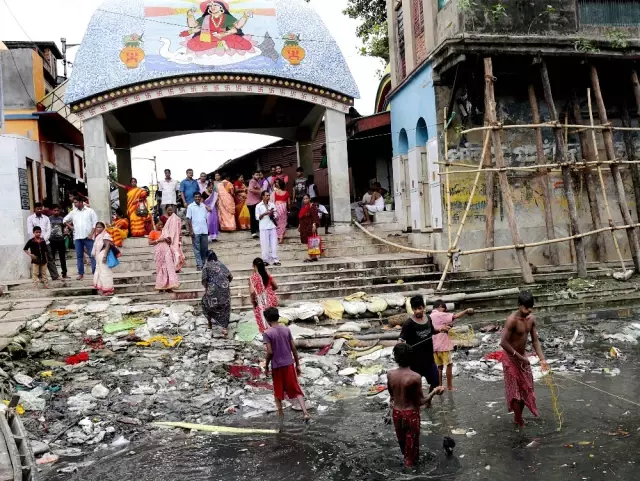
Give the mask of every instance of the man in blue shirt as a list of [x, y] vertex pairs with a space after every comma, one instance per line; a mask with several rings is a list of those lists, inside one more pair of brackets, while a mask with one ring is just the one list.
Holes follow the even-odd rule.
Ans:
[[188, 205], [186, 217], [189, 235], [193, 240], [193, 248], [197, 266], [197, 270], [201, 271], [203, 267], [203, 263], [206, 258], [208, 247], [208, 227], [207, 220], [208, 212], [205, 206], [202, 202], [202, 197], [199, 191], [194, 194], [194, 202]]
[[197, 180], [193, 178], [194, 173], [192, 169], [186, 170], [187, 178], [183, 180], [180, 184], [180, 191], [184, 206], [187, 207], [194, 202], [194, 194], [201, 191]]

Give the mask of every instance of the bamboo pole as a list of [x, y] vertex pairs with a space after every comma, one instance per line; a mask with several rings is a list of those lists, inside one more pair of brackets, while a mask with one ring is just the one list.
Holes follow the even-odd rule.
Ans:
[[631, 75], [632, 79], [632, 83], [636, 102], [636, 111], [638, 116], [640, 116], [640, 82], [636, 69], [632, 69]]
[[[634, 195], [635, 199], [637, 218], [640, 219], [640, 172], [637, 166], [631, 166], [630, 169], [634, 191]], [[633, 160], [636, 156], [636, 151], [632, 132], [626, 131], [623, 134], [625, 148], [628, 160]], [[623, 125], [631, 128], [631, 119], [626, 99], [623, 99], [621, 107]]]
[[[590, 168], [586, 166], [584, 173], [587, 189], [587, 194], [592, 220], [593, 229], [597, 229], [602, 223], [598, 201], [598, 196], [592, 172]], [[579, 133], [582, 155], [584, 160], [597, 165], [596, 157], [594, 154], [593, 147], [587, 134], [587, 129]], [[604, 235], [598, 234], [595, 240], [595, 250], [598, 261], [603, 262], [607, 260], [606, 245]], [[579, 101], [575, 96], [572, 103], [573, 109], [573, 114], [575, 122], [579, 124], [583, 124]]]
[[[452, 251], [456, 249], [462, 233], [462, 230], [464, 226], [474, 198], [480, 176], [480, 171], [478, 171], [475, 177], [472, 189], [470, 193], [465, 211], [457, 231], [455, 239], [449, 251], [448, 259], [436, 290], [440, 292], [446, 279], [447, 274], [452, 262]], [[490, 144], [490, 132], [486, 132], [483, 147], [481, 159], [479, 165], [483, 166]]]
[[493, 126], [476, 127], [460, 131], [460, 135], [478, 131], [491, 130], [504, 130], [524, 128], [550, 128], [554, 129], [561, 128], [568, 128], [579, 129], [596, 130], [635, 131], [639, 130], [638, 128], [628, 127], [620, 127], [607, 124], [600, 124], [592, 127], [573, 124], [564, 124], [559, 121], [550, 121], [537, 124], [520, 124], [504, 125], [498, 122]]
[[[570, 168], [566, 165], [562, 167], [563, 182], [567, 200], [572, 232], [574, 236], [580, 233], [576, 203]], [[558, 121], [558, 115], [554, 101], [546, 63], [543, 61], [541, 64], [541, 76], [545, 99], [548, 107], [551, 120]], [[586, 277], [587, 273], [586, 264], [586, 256], [583, 242], [581, 237], [577, 237], [573, 240], [576, 257], [576, 262], [578, 277]], [[555, 128], [554, 132], [556, 143], [556, 155], [559, 156], [563, 164], [567, 162], [563, 135], [561, 128]]]
[[[448, 173], [451, 174], [465, 174], [474, 173], [480, 170], [487, 172], [498, 172], [521, 171], [533, 171], [547, 169], [552, 169], [552, 171], [562, 171], [559, 169], [566, 167], [573, 169], [587, 168], [587, 166], [621, 164], [640, 164], [640, 161], [632, 161], [632, 162], [613, 160], [615, 161], [585, 162], [571, 162], [551, 164], [546, 164], [542, 166], [518, 167], [488, 168], [480, 169], [476, 168], [468, 170], [453, 170]], [[443, 176], [446, 174], [440, 172], [438, 175]], [[554, 166], [560, 168], [553, 170]]]
[[[523, 249], [544, 246], [551, 244], [567, 242], [602, 233], [640, 227], [640, 222], [628, 225], [614, 226], [605, 227], [598, 229], [555, 239], [515, 245], [516, 244], [486, 248], [482, 248], [464, 251], [460, 250], [454, 251], [460, 255], [470, 255], [483, 254], [487, 252], [493, 252], [517, 249]], [[394, 243], [373, 234], [356, 221], [354, 224], [371, 237], [381, 242], [399, 249], [414, 252], [428, 254], [448, 254], [448, 251], [443, 250], [423, 249], [414, 248], [399, 244]]]
[[[508, 222], [514, 244], [519, 245], [522, 243], [515, 215], [515, 209], [509, 184], [506, 172], [499, 172], [498, 177], [507, 217]], [[488, 121], [492, 124], [497, 123], [496, 105], [494, 87], [495, 78], [493, 75], [492, 60], [490, 56], [484, 59], [485, 77], [485, 105], [488, 107], [487, 114]], [[522, 273], [524, 284], [531, 284], [535, 282], [524, 248], [516, 247], [516, 253]], [[501, 132], [498, 130], [491, 130], [497, 168], [504, 167], [504, 160], [501, 143]]]
[[[541, 189], [544, 205], [544, 211], [545, 225], [548, 239], [555, 239], [555, 233], [552, 208], [548, 171], [541, 170], [542, 174], [539, 180], [539, 184]], [[539, 124], [541, 120], [534, 84], [530, 83], [528, 89], [529, 99], [531, 107], [533, 122]], [[545, 158], [543, 138], [541, 128], [535, 128], [536, 142], [537, 163], [542, 166], [545, 162]], [[558, 250], [556, 245], [550, 245], [547, 252], [550, 260], [553, 265], [559, 265], [560, 262]]]
[[[493, 162], [491, 154], [491, 150], [489, 150], [489, 155], [484, 159], [483, 164], [477, 172], [483, 169], [491, 169], [485, 173], [485, 193], [486, 197], [485, 216], [485, 247], [493, 247], [495, 244], [495, 204], [494, 200], [495, 194], [495, 176], [492, 168]], [[495, 256], [493, 252], [489, 251], [485, 253], [485, 269], [488, 271], [493, 271], [495, 267]], [[485, 126], [487, 123], [487, 113], [489, 109], [485, 99]], [[491, 149], [490, 144], [488, 149]]]
[[447, 109], [445, 106], [444, 111], [444, 146], [446, 177], [446, 189], [447, 211], [448, 251], [451, 251], [452, 234], [451, 231], [452, 226], [451, 213], [451, 199], [450, 180], [448, 158], [448, 148]]
[[[610, 168], [620, 208], [625, 224], [629, 225], [633, 223], [626, 198], [622, 177], [618, 165], [611, 163]], [[591, 65], [591, 80], [598, 109], [600, 122], [602, 124], [608, 124], [608, 119], [606, 109], [599, 83], [598, 73], [596, 67]], [[639, 257], [640, 251], [640, 246], [636, 229], [628, 229], [627, 235], [633, 261], [636, 272], [640, 272], [640, 261]], [[606, 155], [609, 161], [615, 158], [615, 153], [612, 130], [607, 129], [602, 131], [604, 142]]]
[[[603, 200], [608, 218], [608, 222], [611, 227], [615, 225], [611, 214], [606, 187], [603, 176], [601, 166], [597, 165], [597, 170], [601, 186]], [[615, 232], [611, 231], [613, 240], [620, 262], [621, 262], [622, 272], [625, 273], [626, 269], [624, 261]], [[590, 89], [588, 89], [588, 99], [589, 117], [591, 125], [593, 125], [594, 121]], [[599, 158], [596, 136], [594, 130], [592, 130], [592, 139], [596, 160], [596, 162]]]

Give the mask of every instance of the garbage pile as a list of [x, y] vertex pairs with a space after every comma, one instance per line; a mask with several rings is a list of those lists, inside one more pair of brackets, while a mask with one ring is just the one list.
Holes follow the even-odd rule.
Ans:
[[[265, 353], [252, 312], [232, 315], [228, 339], [207, 329], [207, 320], [188, 304], [136, 304], [116, 297], [109, 301], [72, 304], [46, 313], [27, 323], [23, 350], [0, 356], [0, 400], [9, 400], [12, 392], [20, 395], [19, 412], [32, 438], [37, 457], [44, 464], [54, 464], [58, 458], [85, 455], [95, 451], [121, 449], [131, 442], [147, 435], [155, 422], [171, 422], [205, 424], [233, 424], [235, 417], [247, 419], [275, 412], [271, 381], [263, 372]], [[324, 301], [322, 315], [316, 303], [304, 303], [281, 309], [282, 322], [289, 325], [296, 344], [301, 350], [302, 376], [300, 380], [310, 408], [320, 415], [341, 400], [360, 397], [384, 405], [390, 401], [386, 386], [386, 372], [394, 366], [392, 351], [398, 337], [401, 322], [383, 323], [377, 315], [368, 319], [338, 320], [340, 309], [335, 301]], [[553, 371], [619, 373], [625, 350], [608, 344], [601, 359], [587, 358], [583, 346], [586, 341], [621, 340], [612, 329], [636, 342], [640, 335], [640, 324], [631, 324], [621, 329], [617, 323], [575, 331], [567, 326], [543, 327], [540, 332], [544, 350]], [[454, 374], [486, 382], [503, 381], [499, 354], [500, 326], [488, 325], [476, 331], [469, 326], [457, 326], [461, 349], [454, 353]], [[369, 312], [388, 312], [376, 299], [357, 296], [340, 303], [346, 313], [361, 312], [363, 303]], [[397, 296], [397, 317], [406, 319], [405, 298]], [[534, 359], [532, 363], [536, 379], [542, 376]]]

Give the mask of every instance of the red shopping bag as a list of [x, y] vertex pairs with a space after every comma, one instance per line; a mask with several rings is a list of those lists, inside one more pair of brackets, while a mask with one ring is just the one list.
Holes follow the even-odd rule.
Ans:
[[308, 237], [308, 256], [320, 256], [322, 253], [322, 241], [320, 237], [316, 235]]

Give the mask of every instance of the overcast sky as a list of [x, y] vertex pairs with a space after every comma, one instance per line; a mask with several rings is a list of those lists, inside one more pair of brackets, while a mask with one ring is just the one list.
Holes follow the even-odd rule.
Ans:
[[[81, 43], [93, 11], [101, 4], [103, 0], [0, 0], [0, 40], [16, 40], [55, 41], [60, 47], [60, 38], [65, 37], [68, 43]], [[277, 140], [271, 137], [231, 133], [205, 133], [172, 138], [147, 144], [133, 150], [133, 158], [157, 156], [160, 175], [165, 168], [171, 168], [175, 178], [183, 178], [186, 164], [197, 172], [212, 170], [225, 161]], [[341, 14], [346, 5], [346, 0], [311, 0], [310, 4], [320, 15], [333, 34], [345, 57], [360, 90], [361, 98], [356, 101], [356, 108], [362, 114], [372, 114], [378, 82], [377, 71], [381, 68], [381, 63], [375, 59], [362, 57], [358, 53], [359, 42], [354, 33], [358, 23]], [[133, 160], [133, 174], [143, 185], [151, 181], [152, 163], [146, 160]], [[7, 3], [20, 25], [15, 22], [7, 9]], [[74, 49], [69, 50], [69, 60], [73, 61]]]

